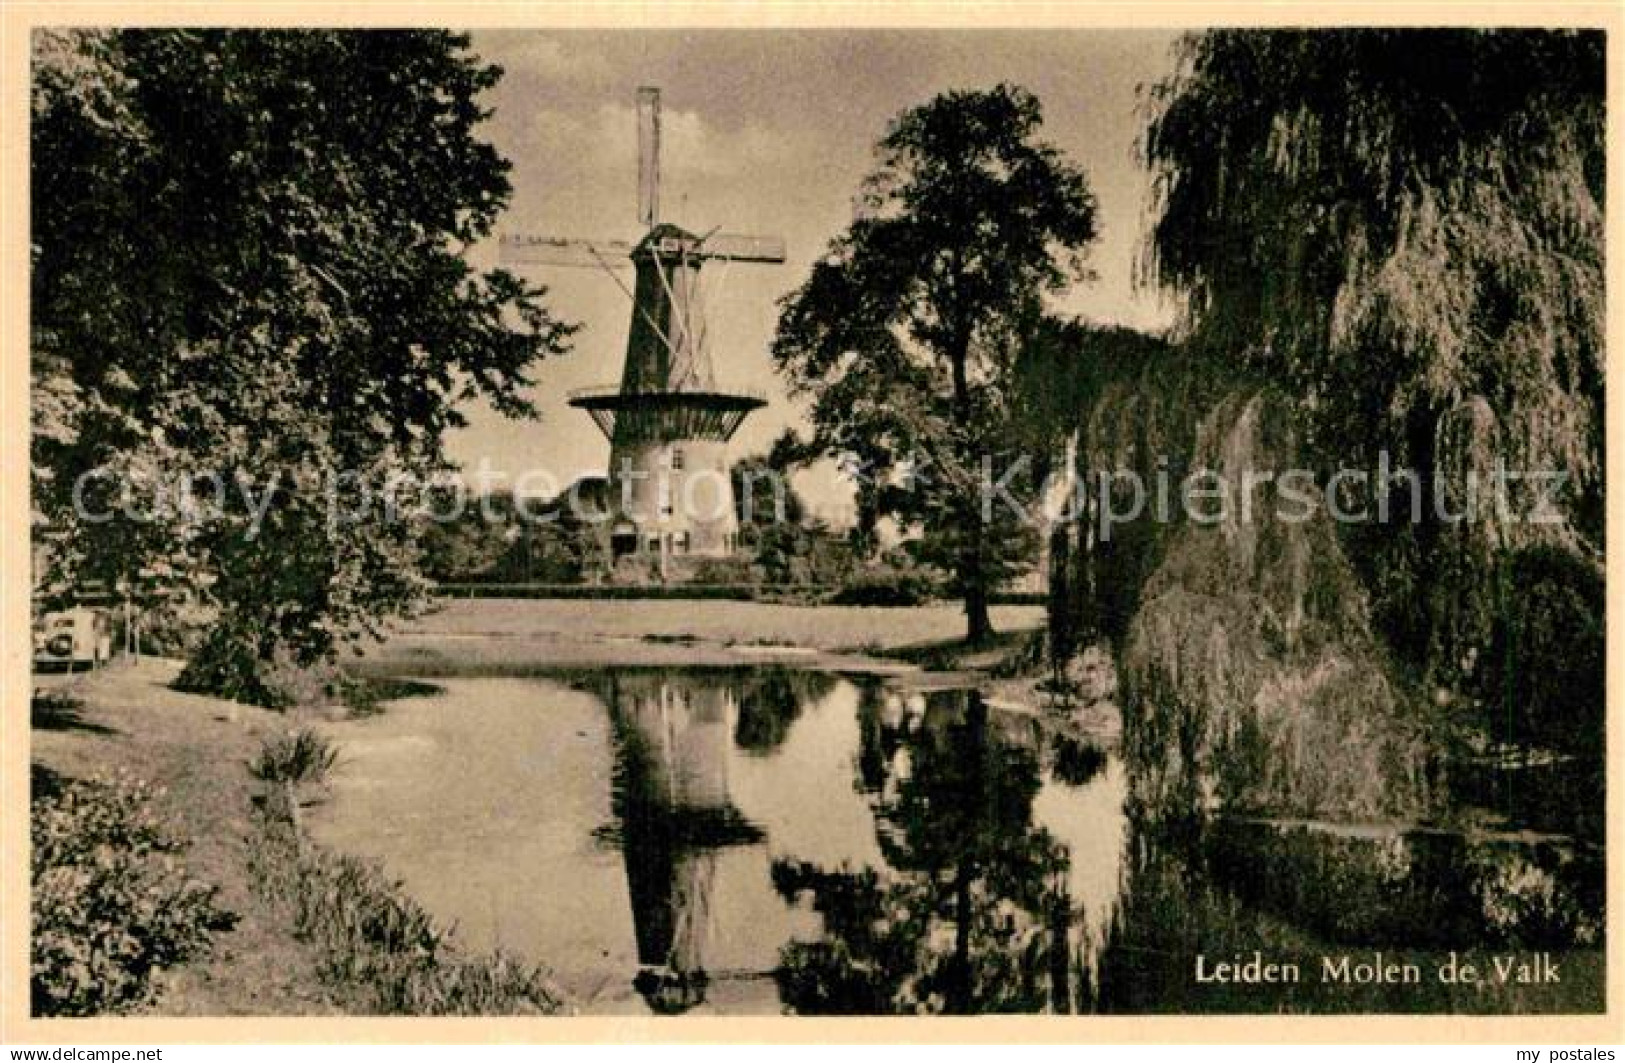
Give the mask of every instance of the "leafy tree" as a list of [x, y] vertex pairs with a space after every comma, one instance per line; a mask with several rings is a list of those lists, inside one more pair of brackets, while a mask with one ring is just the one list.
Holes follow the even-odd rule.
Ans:
[[730, 470], [737, 519], [742, 529], [767, 529], [780, 524], [799, 525], [806, 517], [806, 505], [789, 481], [794, 467], [781, 459], [783, 455], [769, 454], [742, 457], [733, 463]]
[[[859, 511], [921, 526], [957, 579], [972, 642], [991, 636], [988, 594], [1030, 555], [1028, 537], [1008, 506], [994, 506], [991, 522], [983, 515], [983, 481], [1002, 479], [1014, 458], [1007, 430], [1012, 421], [1012, 363], [1023, 342], [1041, 319], [1041, 297], [1082, 276], [1081, 252], [1095, 237], [1095, 206], [1083, 174], [1040, 138], [1041, 111], [1038, 99], [1019, 87], [1001, 85], [987, 91], [951, 91], [899, 116], [879, 144], [879, 166], [863, 185], [858, 214], [799, 289], [784, 300], [773, 352], [778, 366], [800, 391], [812, 394], [815, 442], [856, 462], [861, 478]], [[1031, 477], [1019, 476], [1005, 484], [1014, 498], [1031, 497]], [[985, 476], [984, 457], [995, 473]]]
[[[536, 360], [565, 350], [570, 333], [515, 276], [471, 268], [461, 252], [486, 235], [508, 199], [507, 163], [477, 136], [481, 97], [501, 73], [465, 53], [467, 38], [442, 32], [214, 31], [95, 31], [36, 40], [32, 132], [32, 339], [37, 419], [51, 429], [34, 436], [36, 507], [52, 538], [57, 569], [73, 576], [198, 591], [218, 604], [218, 623], [182, 677], [183, 685], [270, 704], [284, 699], [267, 675], [271, 661], [306, 669], [331, 659], [340, 647], [422, 601], [415, 529], [382, 504], [402, 474], [426, 479], [445, 468], [441, 440], [464, 402], [481, 398], [510, 416], [535, 413], [524, 392]], [[142, 496], [156, 484], [202, 487], [207, 506], [174, 505], [140, 517], [115, 504], [130, 489]]]
[[568, 499], [517, 498], [509, 491], [497, 491], [465, 500], [459, 510], [449, 492], [438, 505], [436, 518], [423, 520], [419, 539], [422, 573], [437, 582], [570, 582], [579, 579], [590, 558], [593, 535], [591, 528], [568, 518]]
[[[1146, 262], [1149, 278], [1184, 293], [1189, 341], [1239, 357], [1298, 397], [1312, 444], [1325, 464], [1373, 468], [1385, 451], [1393, 466], [1414, 468], [1458, 510], [1465, 478], [1504, 466], [1569, 474], [1560, 523], [1501, 522], [1492, 509], [1473, 524], [1443, 522], [1427, 500], [1414, 517], [1408, 482], [1394, 484], [1394, 521], [1348, 537], [1374, 594], [1375, 615], [1398, 647], [1415, 650], [1424, 671], [1444, 687], [1487, 682], [1485, 647], [1516, 622], [1517, 597], [1505, 589], [1517, 552], [1553, 548], [1573, 556], [1601, 583], [1603, 382], [1604, 36], [1598, 31], [1213, 31], [1185, 39], [1179, 73], [1155, 89], [1145, 148], [1160, 197]], [[1498, 682], [1542, 663], [1501, 661]]]
[[440, 583], [475, 581], [491, 576], [515, 544], [511, 539], [512, 525], [489, 520], [478, 510], [461, 515], [458, 519], [426, 521], [421, 533], [421, 567], [425, 576]]

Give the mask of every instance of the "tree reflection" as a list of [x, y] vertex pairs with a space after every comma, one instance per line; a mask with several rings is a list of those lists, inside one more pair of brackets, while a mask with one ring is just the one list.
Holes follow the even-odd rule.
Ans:
[[[1151, 818], [1131, 808], [1129, 854], [1115, 918], [1109, 925], [1099, 964], [1098, 1010], [1119, 1013], [1236, 1013], [1266, 1011], [1375, 1013], [1584, 1011], [1600, 1009], [1605, 865], [1600, 853], [1553, 841], [1473, 839], [1451, 831], [1215, 817], [1205, 823]], [[1569, 966], [1559, 984], [1539, 988], [1515, 985], [1454, 985], [1428, 976], [1419, 984], [1324, 982], [1317, 976], [1322, 957], [1379, 950], [1393, 962], [1416, 962], [1431, 971], [1453, 952], [1482, 965], [1485, 955], [1548, 951]], [[1303, 982], [1267, 986], [1195, 982], [1190, 975], [1194, 956], [1249, 957], [1255, 952], [1303, 968]]]
[[771, 753], [781, 745], [804, 707], [825, 698], [837, 682], [834, 676], [817, 672], [798, 672], [779, 667], [765, 667], [733, 680], [737, 687], [738, 716], [733, 739], [740, 750], [757, 755]]
[[1032, 745], [1010, 740], [974, 693], [932, 697], [919, 711], [901, 708], [896, 698], [871, 688], [861, 700], [857, 785], [871, 795], [884, 870], [822, 869], [806, 863], [776, 861], [773, 871], [776, 888], [790, 901], [807, 894], [824, 919], [825, 935], [816, 942], [794, 942], [783, 948], [779, 978], [782, 1000], [796, 1012], [844, 1014], [1072, 1010], [1078, 988], [1069, 976], [1075, 944], [1065, 849], [1032, 821], [1032, 804], [1040, 784], [1038, 755]]

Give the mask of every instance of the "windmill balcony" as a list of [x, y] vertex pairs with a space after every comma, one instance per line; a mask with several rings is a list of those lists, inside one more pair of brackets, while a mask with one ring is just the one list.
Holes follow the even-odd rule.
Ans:
[[603, 384], [574, 389], [568, 392], [568, 399], [573, 406], [580, 400], [614, 399], [636, 401], [659, 401], [677, 398], [693, 401], [701, 401], [707, 399], [732, 400], [748, 400], [764, 406], [767, 401], [766, 393], [758, 389], [732, 389], [725, 391], [667, 391], [663, 390], [635, 391], [623, 391], [617, 384]]
[[760, 392], [724, 392], [712, 390], [675, 390], [624, 391], [615, 386], [599, 386], [570, 392], [569, 405], [587, 411], [605, 436], [619, 445], [644, 442], [667, 442], [687, 439], [727, 441], [750, 412], [765, 405], [767, 400]]

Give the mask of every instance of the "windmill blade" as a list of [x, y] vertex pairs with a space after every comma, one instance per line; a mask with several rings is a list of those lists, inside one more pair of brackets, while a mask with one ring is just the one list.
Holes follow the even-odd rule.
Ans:
[[708, 259], [725, 259], [731, 261], [769, 263], [782, 263], [786, 261], [785, 240], [781, 237], [720, 233], [708, 237], [698, 249], [697, 256]]
[[502, 237], [499, 246], [499, 259], [505, 265], [545, 265], [602, 268], [629, 266], [633, 245], [625, 241], [615, 240], [593, 240], [510, 234]]
[[639, 217], [642, 224], [653, 228], [658, 220], [660, 143], [661, 120], [659, 88], [641, 86], [637, 91], [638, 143], [639, 157]]

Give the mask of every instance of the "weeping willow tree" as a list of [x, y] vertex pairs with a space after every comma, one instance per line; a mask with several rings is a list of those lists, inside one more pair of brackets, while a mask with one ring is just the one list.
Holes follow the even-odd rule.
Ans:
[[[1391, 523], [1343, 530], [1372, 598], [1376, 623], [1441, 694], [1514, 710], [1544, 668], [1568, 669], [1557, 689], [1601, 701], [1601, 667], [1585, 663], [1601, 643], [1603, 363], [1604, 39], [1599, 31], [1213, 31], [1184, 39], [1177, 73], [1153, 89], [1144, 149], [1158, 196], [1142, 271], [1145, 279], [1182, 294], [1184, 339], [1193, 349], [1224, 353], [1282, 385], [1301, 413], [1307, 451], [1321, 468], [1415, 469], [1422, 492], [1403, 479], [1374, 487], [1394, 492]], [[1561, 472], [1567, 480], [1553, 521], [1535, 520], [1528, 482], [1511, 489], [1511, 516], [1488, 505], [1467, 521], [1441, 518], [1436, 499], [1456, 514], [1473, 478], [1485, 484], [1497, 469]], [[1520, 580], [1532, 570], [1546, 578], [1544, 594], [1528, 595]], [[1553, 661], [1531, 661], [1529, 647], [1544, 640], [1557, 653]], [[1531, 615], [1530, 597], [1553, 605], [1552, 615]]]

